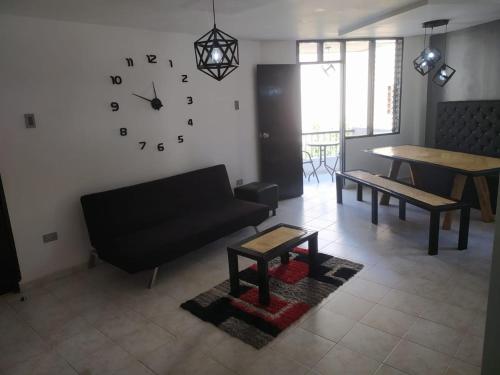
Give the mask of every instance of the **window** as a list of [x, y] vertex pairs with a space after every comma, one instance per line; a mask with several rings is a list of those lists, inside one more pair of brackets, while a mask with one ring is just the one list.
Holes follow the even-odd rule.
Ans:
[[297, 54], [298, 62], [302, 64], [323, 64], [333, 62], [344, 65], [341, 89], [344, 97], [343, 116], [339, 116], [345, 119], [345, 124], [346, 137], [367, 136], [398, 133], [400, 126], [400, 105], [403, 40], [399, 38], [384, 39], [303, 41], [297, 42]]
[[303, 63], [318, 62], [318, 43], [314, 42], [304, 42], [299, 44], [299, 62]]

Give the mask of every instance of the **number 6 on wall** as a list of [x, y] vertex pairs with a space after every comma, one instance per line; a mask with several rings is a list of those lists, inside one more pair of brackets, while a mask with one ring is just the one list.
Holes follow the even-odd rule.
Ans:
[[158, 151], [163, 152], [165, 150], [164, 143], [159, 143], [157, 146]]

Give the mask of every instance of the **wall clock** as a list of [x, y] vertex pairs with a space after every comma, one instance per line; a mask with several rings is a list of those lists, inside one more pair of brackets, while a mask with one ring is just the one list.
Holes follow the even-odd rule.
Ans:
[[[180, 74], [174, 71], [175, 66], [174, 61], [170, 59], [163, 61], [155, 54], [146, 54], [141, 58], [127, 57], [123, 59], [123, 63], [128, 70], [127, 74], [122, 75], [118, 74], [109, 75], [110, 84], [116, 88], [116, 98], [109, 103], [110, 111], [115, 114], [121, 111], [133, 110], [121, 104], [120, 98], [131, 95], [152, 111], [176, 111], [175, 105], [169, 106], [169, 100], [166, 93], [158, 92], [157, 87], [157, 80], [161, 79], [164, 74], [164, 70], [159, 69], [157, 73], [153, 75], [149, 94], [144, 93], [142, 89], [140, 93], [135, 92], [131, 86], [126, 84], [126, 77], [130, 77], [129, 73], [133, 74], [135, 68], [142, 64], [157, 66], [161, 64], [166, 64], [167, 68], [172, 71], [172, 74], [176, 75], [178, 84], [184, 85], [189, 83], [190, 77], [186, 74]], [[175, 139], [166, 141], [162, 139], [158, 140], [151, 145], [148, 140], [136, 139], [137, 145], [139, 150], [145, 150], [152, 149], [159, 152], [165, 151], [168, 142], [184, 143], [185, 139], [183, 134], [178, 134]], [[195, 104], [195, 100], [193, 96], [189, 95], [182, 99], [185, 106], [190, 107]], [[129, 129], [126, 127], [119, 127], [119, 136], [124, 137], [129, 137]], [[185, 120], [185, 125], [192, 127], [195, 123], [189, 115]]]

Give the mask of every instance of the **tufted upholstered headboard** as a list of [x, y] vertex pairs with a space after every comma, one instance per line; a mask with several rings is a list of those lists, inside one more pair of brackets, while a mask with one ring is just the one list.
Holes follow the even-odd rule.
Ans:
[[500, 100], [491, 100], [487, 101], [458, 101], [442, 102], [438, 104], [437, 113], [435, 144], [437, 148], [496, 157], [500, 157]]
[[[500, 157], [500, 100], [492, 100], [488, 101], [460, 101], [440, 102], [437, 107], [437, 112], [435, 140], [435, 147], [452, 151], [457, 151], [495, 157]], [[435, 166], [419, 167], [421, 178], [420, 188], [438, 194], [450, 196], [454, 173]], [[479, 208], [479, 202], [472, 178], [468, 180], [465, 187], [463, 199], [470, 202], [474, 207]], [[487, 176], [493, 212], [495, 212], [498, 188], [498, 175]]]

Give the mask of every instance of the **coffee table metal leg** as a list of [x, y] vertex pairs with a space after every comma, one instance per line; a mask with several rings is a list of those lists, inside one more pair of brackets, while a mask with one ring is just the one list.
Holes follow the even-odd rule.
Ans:
[[236, 297], [240, 296], [239, 295], [239, 278], [238, 263], [237, 254], [234, 253], [228, 250], [228, 261], [229, 265], [230, 283], [230, 294]]
[[268, 270], [268, 264], [266, 260], [258, 261], [259, 288], [259, 301], [261, 305], [268, 305], [270, 301], [269, 285]]
[[287, 251], [284, 255], [283, 253], [280, 257], [281, 259], [281, 264], [288, 264], [289, 262], [289, 254]]
[[317, 234], [315, 235], [309, 239], [308, 243], [309, 253], [309, 276], [313, 276], [315, 275], [317, 266], [316, 261], [318, 250], [318, 239]]

